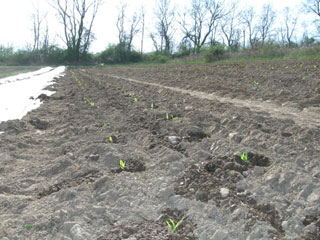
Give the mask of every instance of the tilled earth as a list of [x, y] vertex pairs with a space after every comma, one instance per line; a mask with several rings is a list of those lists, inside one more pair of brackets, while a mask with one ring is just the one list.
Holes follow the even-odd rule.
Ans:
[[[320, 61], [308, 60], [258, 63], [189, 65], [70, 68], [64, 77], [57, 80], [49, 89], [56, 91], [54, 95], [42, 98], [44, 103], [21, 120], [0, 123], [0, 194], [0, 239], [62, 239], [67, 240], [168, 239], [320, 239], [320, 96]], [[174, 233], [168, 230], [167, 221], [172, 224], [170, 219], [175, 223], [182, 221]], [[247, 160], [237, 156], [247, 152]], [[120, 159], [125, 163], [125, 169], [120, 168]]]

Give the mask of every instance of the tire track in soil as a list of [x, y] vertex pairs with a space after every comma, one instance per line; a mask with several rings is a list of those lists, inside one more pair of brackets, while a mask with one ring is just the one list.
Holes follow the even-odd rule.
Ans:
[[269, 113], [271, 117], [279, 119], [291, 119], [298, 125], [302, 127], [313, 128], [320, 128], [320, 113], [309, 109], [300, 110], [294, 107], [280, 106], [272, 102], [265, 102], [254, 100], [243, 100], [235, 98], [235, 99], [219, 96], [213, 93], [208, 94], [204, 92], [187, 90], [176, 87], [171, 87], [156, 83], [150, 83], [130, 78], [112, 75], [106, 75], [106, 76], [117, 79], [131, 82], [141, 84], [157, 87], [185, 94], [201, 99], [205, 99], [213, 101], [218, 101], [222, 103], [227, 103], [232, 104], [236, 107], [247, 107], [252, 111], [261, 112], [265, 112]]

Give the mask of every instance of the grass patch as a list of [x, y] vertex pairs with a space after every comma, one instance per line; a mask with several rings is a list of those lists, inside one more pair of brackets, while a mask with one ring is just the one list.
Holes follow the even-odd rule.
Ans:
[[29, 72], [31, 71], [27, 69], [25, 70], [10, 72], [0, 73], [0, 78], [1, 78], [17, 75], [23, 73]]

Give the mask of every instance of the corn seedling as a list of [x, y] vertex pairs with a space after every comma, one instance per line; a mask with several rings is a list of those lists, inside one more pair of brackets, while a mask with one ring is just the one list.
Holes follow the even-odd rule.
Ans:
[[125, 162], [122, 160], [120, 160], [120, 166], [121, 170], [125, 170], [126, 166], [126, 162]]
[[302, 62], [299, 66], [301, 69], [303, 67], [303, 63]]
[[112, 143], [114, 143], [112, 136], [109, 137], [109, 142]]
[[173, 220], [171, 219], [168, 220], [170, 221], [166, 221], [168, 228], [169, 232], [173, 234], [174, 234], [179, 225], [183, 222], [184, 218], [184, 216], [182, 219], [175, 224]]
[[138, 98], [134, 98], [134, 102], [137, 103], [138, 102]]
[[95, 106], [95, 103], [94, 102], [90, 102], [90, 106], [93, 107]]
[[153, 109], [154, 109], [154, 105], [155, 104], [151, 103], [150, 108]]
[[25, 232], [26, 231], [27, 231], [31, 229], [33, 225], [31, 224], [25, 224], [23, 227]]
[[313, 66], [316, 70], [317, 66], [317, 65], [313, 65]]
[[171, 115], [171, 118], [173, 121], [178, 119], [178, 117], [173, 117], [175, 116]]
[[243, 154], [239, 153], [236, 155], [238, 156], [242, 159], [241, 160], [247, 163], [249, 162], [248, 159], [248, 152], [244, 152], [242, 153]]
[[109, 126], [111, 124], [106, 122], [102, 125], [105, 127]]
[[166, 113], [166, 119], [169, 120], [169, 115], [170, 114]]

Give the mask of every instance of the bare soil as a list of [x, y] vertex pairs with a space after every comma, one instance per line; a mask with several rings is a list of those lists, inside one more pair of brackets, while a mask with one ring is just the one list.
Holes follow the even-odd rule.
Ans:
[[[20, 120], [0, 123], [0, 165], [0, 239], [93, 239], [100, 240], [131, 239], [320, 239], [320, 167], [319, 163], [320, 145], [320, 62], [313, 60], [251, 63], [225, 63], [190, 65], [134, 66], [118, 66], [70, 68], [64, 77], [57, 80], [51, 88], [57, 93], [49, 97], [42, 96], [43, 104]], [[168, 232], [166, 221], [172, 219], [175, 223], [184, 218], [176, 233]], [[248, 161], [242, 160], [236, 153], [248, 152]], [[120, 169], [119, 160], [126, 162], [126, 169]]]

